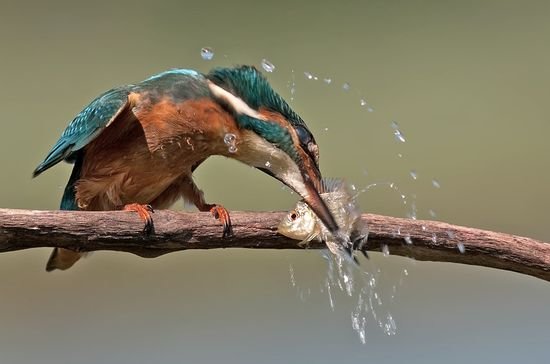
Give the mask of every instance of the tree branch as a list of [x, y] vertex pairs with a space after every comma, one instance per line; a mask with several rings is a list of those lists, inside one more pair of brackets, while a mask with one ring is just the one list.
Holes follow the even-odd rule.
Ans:
[[[109, 250], [130, 252], [145, 257], [156, 257], [170, 252], [188, 249], [239, 248], [284, 249], [301, 249], [297, 241], [278, 235], [276, 228], [286, 212], [232, 212], [231, 215], [235, 237], [222, 239], [222, 226], [208, 213], [177, 212], [165, 210], [154, 212], [155, 233], [147, 237], [142, 232], [143, 224], [135, 213], [120, 211], [96, 212], [66, 211], [37, 211], [0, 209], [0, 252], [4, 252], [41, 247], [60, 247], [82, 251]], [[440, 222], [405, 219], [364, 213], [363, 217], [369, 228], [369, 237], [365, 249], [380, 251], [383, 244], [387, 244], [391, 254], [411, 257], [419, 260], [452, 262], [490, 267], [518, 272], [550, 281], [550, 244], [524, 237], [452, 225]], [[313, 241], [308, 248], [323, 248], [323, 244]], [[465, 248], [460, 252], [459, 246]]]

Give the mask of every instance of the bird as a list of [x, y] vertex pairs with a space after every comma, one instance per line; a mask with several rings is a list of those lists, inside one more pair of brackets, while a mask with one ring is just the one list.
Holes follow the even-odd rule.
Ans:
[[[331, 232], [338, 232], [338, 225], [319, 193], [322, 179], [319, 167], [319, 149], [313, 135], [304, 121], [271, 86], [266, 78], [255, 66], [239, 65], [231, 67], [217, 67], [206, 73], [184, 68], [171, 69], [152, 76], [138, 83], [116, 87], [98, 96], [71, 121], [45, 158], [33, 171], [33, 178], [62, 161], [74, 164], [61, 200], [60, 209], [94, 211], [124, 210], [137, 212], [144, 223], [144, 234], [150, 234], [153, 230], [152, 212], [156, 209], [165, 209], [181, 198], [195, 205], [199, 211], [210, 211], [223, 225], [223, 238], [233, 235], [229, 213], [222, 205], [206, 203], [203, 193], [193, 182], [193, 171], [210, 156], [219, 155], [237, 160], [272, 176], [296, 192], [312, 209]], [[54, 248], [46, 266], [47, 271], [68, 269], [80, 259], [83, 253], [63, 248]]]

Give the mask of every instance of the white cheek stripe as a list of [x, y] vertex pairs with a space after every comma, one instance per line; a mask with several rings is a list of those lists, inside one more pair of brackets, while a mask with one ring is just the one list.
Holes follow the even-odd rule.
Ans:
[[210, 90], [215, 97], [225, 101], [234, 109], [236, 113], [241, 114], [247, 115], [254, 118], [262, 120], [266, 120], [266, 118], [246, 104], [242, 99], [237, 97], [219, 86], [208, 80], [208, 85]]

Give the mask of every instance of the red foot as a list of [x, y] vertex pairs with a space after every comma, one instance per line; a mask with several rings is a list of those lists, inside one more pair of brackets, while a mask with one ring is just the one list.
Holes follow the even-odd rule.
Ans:
[[154, 232], [154, 228], [153, 219], [151, 215], [154, 211], [150, 205], [144, 205], [136, 203], [131, 203], [133, 204], [128, 204], [123, 207], [123, 211], [132, 211], [137, 212], [139, 216], [145, 225], [143, 230], [144, 234], [148, 235]]
[[220, 220], [222, 222], [223, 226], [223, 238], [233, 236], [233, 231], [230, 216], [228, 212], [223, 206], [217, 205], [211, 205], [210, 211], [215, 218]]

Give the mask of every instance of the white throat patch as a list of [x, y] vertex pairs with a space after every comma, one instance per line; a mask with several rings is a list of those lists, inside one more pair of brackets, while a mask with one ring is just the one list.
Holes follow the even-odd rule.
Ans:
[[236, 113], [250, 116], [250, 117], [262, 120], [266, 120], [266, 118], [259, 113], [244, 102], [241, 98], [237, 97], [209, 80], [207, 80], [209, 88], [213, 95], [217, 98], [225, 101]]

